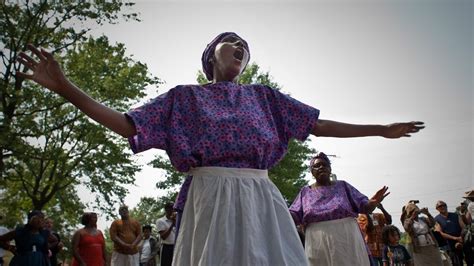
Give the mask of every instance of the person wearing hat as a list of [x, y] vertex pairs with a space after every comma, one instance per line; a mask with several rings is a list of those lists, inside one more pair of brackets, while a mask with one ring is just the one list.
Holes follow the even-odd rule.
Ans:
[[467, 192], [466, 192], [463, 198], [465, 198], [467, 202], [467, 207], [466, 218], [468, 219], [468, 223], [473, 223], [472, 218], [474, 215], [474, 190], [472, 190]]
[[462, 221], [462, 218], [455, 213], [451, 212], [448, 212], [447, 204], [444, 201], [438, 200], [435, 206], [439, 213], [439, 214], [435, 216], [435, 220], [439, 226], [437, 229], [441, 235], [448, 243], [449, 248], [449, 252], [452, 262], [454, 266], [463, 265], [463, 239], [461, 235], [464, 225]]
[[286, 153], [290, 139], [306, 140], [310, 133], [316, 136], [339, 137], [381, 136], [387, 138], [408, 137], [425, 127], [422, 122], [395, 123], [384, 125], [357, 125], [319, 119], [319, 110], [296, 100], [274, 88], [258, 84], [245, 85], [239, 84], [239, 78], [250, 59], [249, 44], [234, 32], [225, 32], [220, 34], [207, 45], [202, 55], [203, 70], [210, 83], [203, 85], [180, 85], [159, 96], [147, 103], [124, 114], [97, 102], [71, 82], [65, 75], [60, 66], [50, 52], [28, 45], [34, 56], [21, 52], [18, 61], [32, 72], [15, 72], [18, 77], [31, 80], [59, 94], [97, 122], [128, 139], [133, 152], [137, 153], [154, 148], [165, 150], [173, 166], [180, 172], [187, 172], [192, 179], [180, 194], [182, 210], [182, 223], [176, 242], [173, 261], [174, 265], [303, 265], [307, 263], [300, 241], [284, 200], [277, 188], [268, 177], [268, 169], [276, 165]]
[[467, 265], [470, 266], [474, 265], [474, 225], [473, 221], [474, 207], [474, 190], [466, 192], [463, 198], [465, 198], [466, 209], [463, 217], [463, 221], [466, 226], [463, 232], [463, 237], [464, 235], [465, 240], [468, 239], [467, 233], [471, 235], [470, 240], [471, 241], [464, 241], [464, 255]]
[[402, 223], [405, 230], [408, 234], [410, 240], [408, 246], [408, 248], [412, 254], [414, 263], [414, 265], [443, 265], [443, 263], [440, 252], [439, 253], [437, 242], [431, 230], [435, 225], [435, 221], [427, 208], [419, 208], [414, 201], [411, 201], [402, 208]]
[[11, 266], [49, 266], [50, 264], [49, 257], [49, 250], [48, 241], [56, 239], [50, 234], [48, 230], [44, 230], [44, 214], [38, 210], [33, 210], [27, 214], [27, 223], [23, 226], [19, 226], [14, 230], [0, 236], [0, 242], [4, 243], [13, 240], [15, 241], [15, 248], [10, 250], [15, 254], [10, 263]]

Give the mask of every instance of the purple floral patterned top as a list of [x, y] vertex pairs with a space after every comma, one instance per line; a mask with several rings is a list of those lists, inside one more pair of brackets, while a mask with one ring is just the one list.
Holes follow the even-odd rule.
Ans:
[[220, 82], [203, 86], [197, 85], [186, 85], [178, 86], [161, 95], [144, 105], [130, 111], [126, 114], [134, 123], [137, 134], [129, 139], [132, 150], [136, 153], [153, 148], [166, 150], [172, 164], [178, 171], [187, 172], [191, 167], [210, 166], [263, 169], [268, 169], [276, 164], [286, 153], [289, 139], [294, 138], [301, 140], [305, 140], [315, 125], [319, 115], [319, 110], [304, 104], [272, 88], [262, 85], [241, 85], [230, 82]]
[[357, 217], [358, 213], [362, 213], [362, 211], [368, 203], [368, 198], [347, 182], [340, 180], [330, 186], [323, 186], [313, 189], [309, 186], [303, 187], [290, 207], [290, 212], [296, 224], [308, 224], [317, 222], [335, 220], [350, 217]]

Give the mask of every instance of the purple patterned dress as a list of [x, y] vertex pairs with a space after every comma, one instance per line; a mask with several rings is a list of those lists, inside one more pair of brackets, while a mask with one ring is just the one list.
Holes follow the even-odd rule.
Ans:
[[[304, 104], [278, 91], [263, 85], [238, 85], [231, 82], [221, 82], [202, 86], [196, 85], [189, 85], [179, 86], [158, 97], [146, 104], [130, 111], [126, 114], [133, 122], [138, 134], [128, 139], [134, 154], [154, 147], [166, 151], [174, 167], [181, 172], [187, 172], [191, 167], [214, 166], [241, 168], [268, 169], [275, 165], [286, 153], [289, 139], [293, 137], [302, 141], [306, 139], [314, 126], [319, 116], [319, 110]], [[192, 177], [188, 177], [184, 183], [174, 208], [183, 211], [187, 193]]]
[[306, 225], [317, 222], [335, 220], [350, 217], [357, 217], [368, 203], [368, 198], [347, 182], [340, 180], [333, 185], [329, 186], [321, 186], [316, 189], [313, 189], [309, 186], [303, 187], [290, 207], [290, 212], [296, 224], [302, 224]]
[[371, 265], [369, 257], [369, 252], [355, 219], [359, 213], [363, 213], [368, 203], [368, 198], [347, 182], [341, 180], [330, 186], [321, 186], [314, 189], [309, 186], [303, 187], [290, 207], [290, 212], [295, 223], [299, 225], [302, 224], [306, 227], [305, 238], [305, 252], [311, 265]]
[[[131, 110], [126, 114], [135, 125], [137, 135], [129, 138], [130, 146], [135, 153], [154, 148], [162, 149], [166, 151], [173, 166], [181, 172], [187, 172], [193, 168], [210, 166], [214, 167], [268, 169], [275, 165], [286, 153], [289, 140], [293, 138], [303, 141], [307, 138], [317, 122], [319, 110], [304, 104], [278, 91], [263, 85], [240, 85], [230, 82], [219, 82], [214, 84], [202, 85], [185, 85], [174, 88], [141, 107]], [[182, 210], [188, 189], [193, 186], [189, 176], [180, 192], [177, 207]], [[287, 225], [291, 226], [291, 219], [285, 206], [284, 210], [290, 221]]]

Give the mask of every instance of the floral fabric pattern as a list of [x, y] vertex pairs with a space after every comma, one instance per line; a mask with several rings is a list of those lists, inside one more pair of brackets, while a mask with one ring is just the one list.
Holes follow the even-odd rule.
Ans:
[[220, 82], [203, 86], [197, 85], [186, 85], [178, 86], [161, 95], [144, 105], [130, 111], [126, 114], [134, 124], [137, 132], [135, 136], [129, 138], [130, 146], [135, 153], [154, 148], [166, 150], [172, 164], [178, 171], [187, 172], [191, 167], [213, 166], [240, 168], [268, 169], [275, 165], [286, 153], [288, 143], [291, 138], [302, 140], [306, 139], [315, 125], [319, 116], [319, 110], [298, 101], [276, 90], [263, 85], [241, 85], [230, 82]]
[[311, 223], [334, 220], [350, 217], [357, 217], [358, 213], [361, 213], [362, 211], [368, 203], [368, 198], [347, 182], [341, 180], [330, 186], [321, 186], [314, 189], [309, 186], [303, 187], [290, 207], [290, 212], [296, 224], [302, 224], [306, 225]]

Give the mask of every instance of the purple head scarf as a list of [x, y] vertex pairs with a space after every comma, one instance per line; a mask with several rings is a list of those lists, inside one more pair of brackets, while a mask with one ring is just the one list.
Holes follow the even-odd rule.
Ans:
[[233, 32], [225, 32], [220, 34], [211, 41], [206, 47], [202, 55], [202, 67], [207, 79], [210, 81], [213, 79], [213, 64], [209, 60], [213, 57], [216, 46], [222, 41], [225, 37], [233, 35], [241, 39], [245, 49], [246, 49], [249, 54], [249, 60], [250, 58], [250, 54], [248, 45], [246, 41], [235, 33]]

